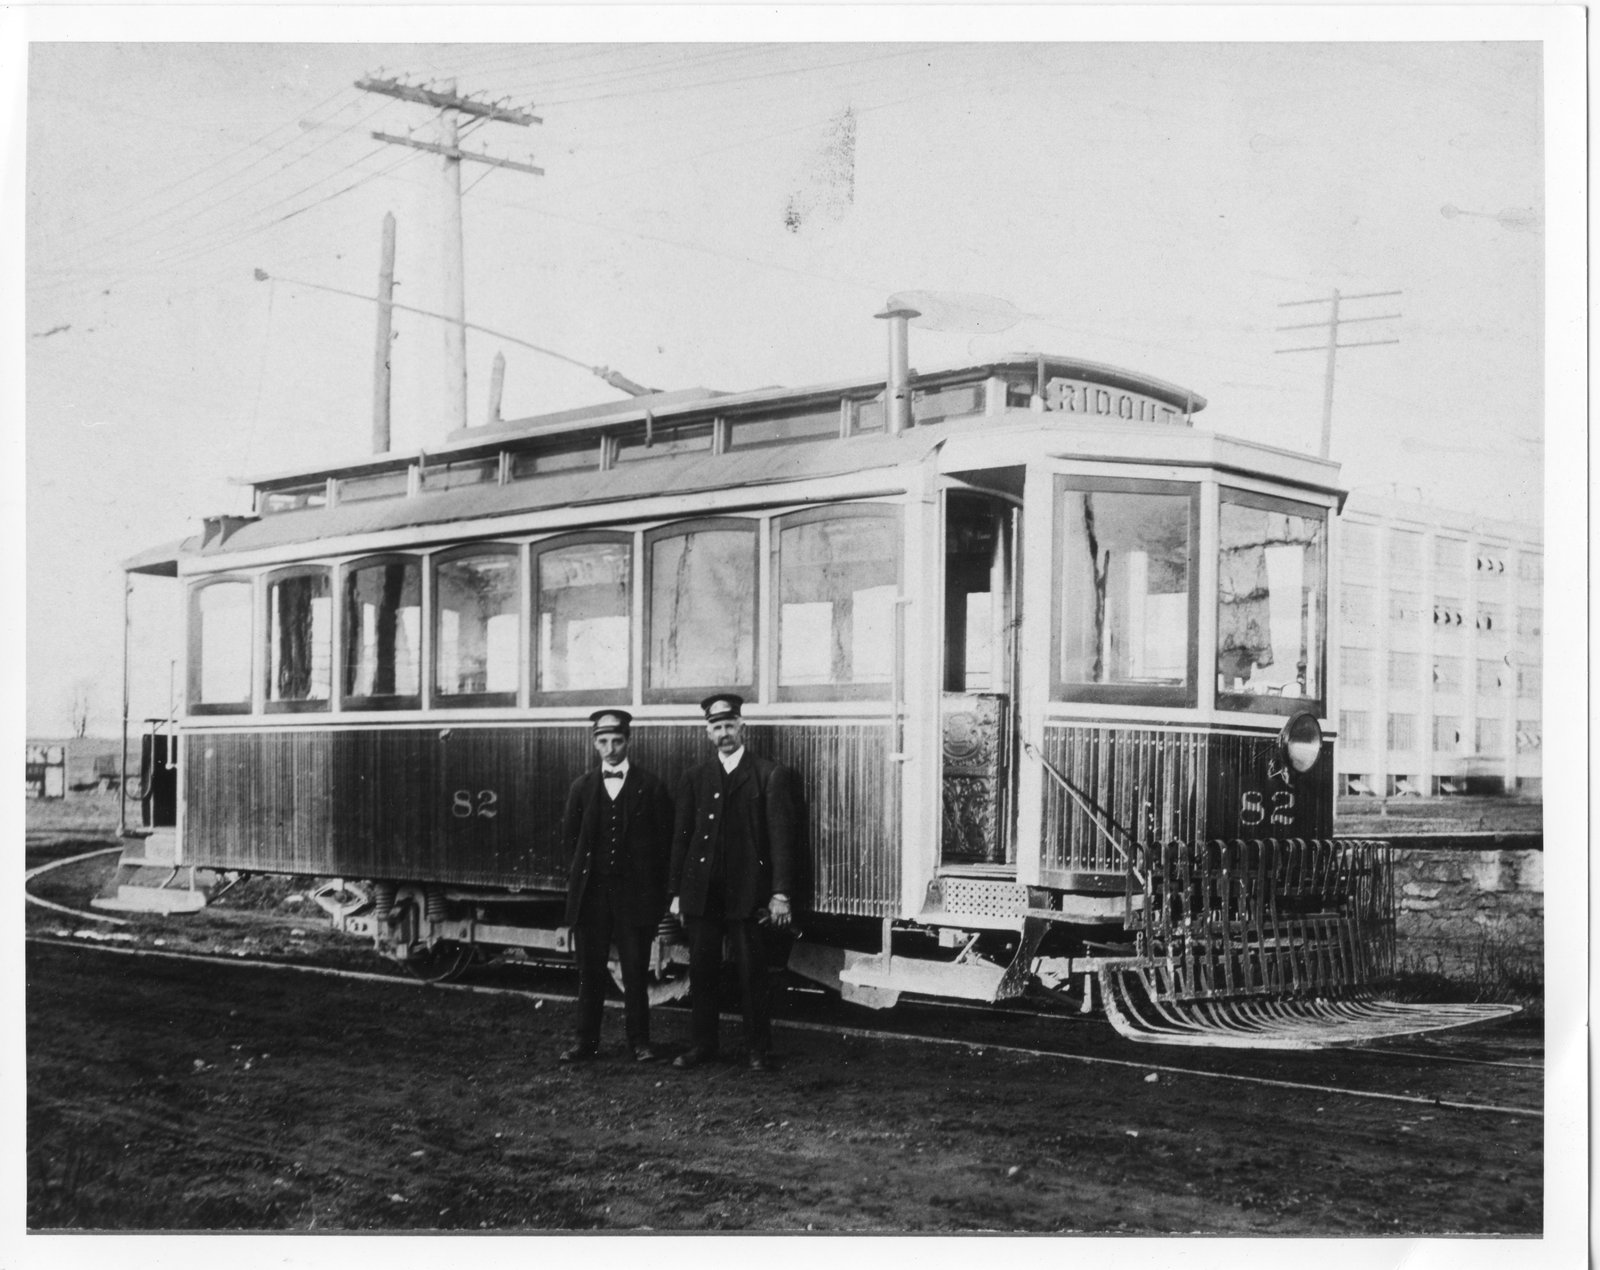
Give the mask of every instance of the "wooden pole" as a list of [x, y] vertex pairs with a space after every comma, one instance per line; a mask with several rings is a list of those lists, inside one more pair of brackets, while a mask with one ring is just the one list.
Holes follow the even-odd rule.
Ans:
[[490, 427], [501, 423], [501, 407], [505, 370], [505, 359], [502, 351], [497, 351], [493, 361], [487, 422]]
[[396, 221], [390, 211], [384, 216], [378, 295], [378, 317], [376, 337], [374, 371], [375, 375], [372, 437], [374, 454], [384, 454], [390, 450], [391, 358]]
[[[467, 375], [465, 341], [464, 258], [459, 159], [445, 152], [439, 169], [444, 218], [441, 248], [441, 282], [445, 313], [450, 320], [444, 326], [446, 401], [451, 411], [453, 430], [467, 428]], [[458, 151], [458, 124], [455, 109], [447, 106], [439, 112], [440, 145], [448, 152]], [[453, 97], [456, 86], [453, 79], [443, 85], [443, 93]]]
[[1330, 456], [1332, 408], [1341, 292], [1335, 288], [1332, 293], [1331, 312], [1328, 328], [1328, 338], [1326, 358], [1324, 402], [1319, 456], [1325, 459]]

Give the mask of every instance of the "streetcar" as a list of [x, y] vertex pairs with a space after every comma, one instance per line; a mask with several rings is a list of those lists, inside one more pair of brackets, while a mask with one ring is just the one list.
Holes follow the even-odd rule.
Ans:
[[[1393, 961], [1393, 893], [1387, 846], [1335, 837], [1329, 593], [1341, 492], [1334, 463], [1197, 427], [1203, 396], [1146, 375], [1068, 356], [1028, 353], [922, 373], [908, 367], [906, 309], [889, 309], [886, 374], [798, 389], [674, 391], [456, 431], [440, 446], [253, 479], [254, 515], [208, 517], [200, 534], [127, 561], [129, 576], [173, 579], [187, 619], [174, 710], [145, 736], [141, 833], [165, 840], [174, 865], [225, 873], [309, 876], [333, 924], [426, 978], [446, 978], [487, 957], [569, 957], [560, 812], [568, 785], [591, 761], [587, 715], [610, 704], [633, 713], [633, 756], [670, 782], [709, 753], [698, 701], [715, 690], [741, 693], [751, 746], [801, 773], [808, 816], [803, 889], [787, 969], [871, 1008], [913, 996], [997, 1003], [1041, 997], [1106, 1016], [1134, 1039], [1207, 1044], [1310, 1045], [1470, 1022], [1470, 1008], [1399, 1006], [1372, 995]], [[657, 1000], [682, 992], [688, 950], [667, 918], [651, 953]]]

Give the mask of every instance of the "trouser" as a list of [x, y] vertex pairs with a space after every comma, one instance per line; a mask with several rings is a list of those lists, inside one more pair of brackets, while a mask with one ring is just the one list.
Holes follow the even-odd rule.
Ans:
[[634, 1049], [649, 1044], [648, 994], [648, 964], [653, 928], [631, 926], [625, 919], [621, 879], [592, 874], [587, 883], [576, 926], [579, 978], [577, 1039], [581, 1046], [598, 1045], [609, 967], [610, 946], [616, 945], [622, 972], [627, 1045]]
[[715, 1052], [718, 1048], [718, 1005], [724, 935], [728, 938], [738, 970], [745, 1041], [750, 1053], [766, 1054], [770, 1048], [770, 1025], [766, 959], [762, 928], [756, 918], [729, 919], [714, 913], [685, 919], [690, 949], [690, 986], [693, 1045]]

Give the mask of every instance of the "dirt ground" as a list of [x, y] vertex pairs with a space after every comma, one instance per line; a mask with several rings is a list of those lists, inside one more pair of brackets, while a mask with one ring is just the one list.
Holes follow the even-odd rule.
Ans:
[[[778, 1071], [758, 1075], [733, 1062], [690, 1073], [621, 1059], [618, 1016], [607, 1014], [608, 1059], [572, 1070], [553, 1061], [571, 1037], [572, 1005], [510, 988], [571, 990], [570, 975], [523, 971], [479, 981], [502, 991], [431, 988], [388, 976], [359, 945], [330, 935], [314, 912], [282, 901], [99, 929], [30, 905], [27, 958], [28, 1226], [30, 1230], [566, 1230], [920, 1232], [960, 1231], [1315, 1235], [1538, 1234], [1543, 1220], [1543, 1121], [1536, 1117], [1458, 1110], [1412, 1098], [1538, 1108], [1542, 1102], [1539, 1029], [1527, 1019], [1486, 1029], [1448, 1051], [1466, 1063], [1385, 1053], [1243, 1056], [1131, 1046], [1102, 1023], [918, 1010], [873, 1015], [793, 1002], [777, 1028]], [[83, 903], [113, 856], [50, 873], [32, 891]], [[93, 835], [39, 833], [30, 841], [29, 864], [94, 846]], [[665, 1008], [654, 1013], [655, 1038], [673, 1052], [687, 1043], [687, 1012]], [[256, 965], [258, 961], [377, 971], [376, 977], [348, 978]], [[862, 1027], [917, 1030], [964, 1045], [859, 1034]], [[1213, 1079], [1202, 1071], [1232, 1071], [1317, 1089]], [[159, 955], [193, 950], [221, 957], [201, 963]], [[737, 1056], [736, 1022], [726, 1021], [727, 1050]]]

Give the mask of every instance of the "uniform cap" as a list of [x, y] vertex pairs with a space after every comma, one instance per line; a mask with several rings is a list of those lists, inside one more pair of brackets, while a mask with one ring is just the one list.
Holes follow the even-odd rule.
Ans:
[[741, 717], [743, 698], [736, 694], [726, 693], [718, 693], [705, 698], [700, 704], [708, 723]]
[[593, 736], [611, 733], [619, 733], [624, 736], [630, 735], [632, 716], [626, 711], [618, 709], [607, 709], [594, 712], [590, 717]]

